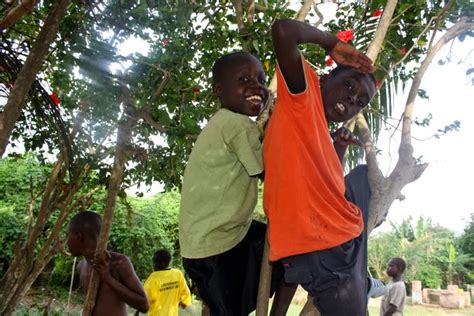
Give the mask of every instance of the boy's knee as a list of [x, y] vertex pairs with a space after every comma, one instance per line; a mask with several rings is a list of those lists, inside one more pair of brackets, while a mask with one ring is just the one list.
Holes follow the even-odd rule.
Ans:
[[362, 286], [353, 280], [353, 282], [349, 281], [340, 286], [330, 288], [315, 295], [314, 299], [314, 303], [319, 309], [322, 316], [365, 316], [366, 305], [367, 299]]
[[368, 176], [368, 166], [364, 164], [357, 166], [349, 172], [349, 173], [346, 177], [346, 178], [350, 177], [365, 178]]

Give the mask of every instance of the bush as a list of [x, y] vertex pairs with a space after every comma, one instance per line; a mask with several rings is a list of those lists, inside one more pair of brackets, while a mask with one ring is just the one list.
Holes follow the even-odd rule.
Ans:
[[419, 280], [422, 282], [423, 288], [429, 288], [436, 289], [441, 287], [442, 279], [441, 272], [440, 274], [440, 269], [436, 266], [427, 262], [420, 262], [416, 268], [416, 270], [411, 280]]
[[26, 227], [25, 222], [22, 217], [17, 215], [16, 211], [14, 206], [10, 206], [4, 205], [4, 203], [0, 201], [0, 249], [2, 249], [0, 256], [0, 278], [4, 274], [7, 269], [9, 264], [13, 258], [15, 242], [23, 234]]
[[[0, 160], [0, 246], [2, 250], [0, 254], [0, 277], [3, 275], [13, 258], [14, 248], [16, 240], [26, 237], [26, 230], [28, 218], [28, 209], [30, 201], [30, 190], [34, 189], [34, 194], [37, 194], [44, 185], [48, 168], [41, 165], [32, 155], [26, 155], [23, 157], [8, 157]], [[37, 199], [32, 211], [34, 212], [38, 203]]]
[[135, 199], [131, 200], [129, 205], [119, 207], [116, 211], [110, 237], [110, 246], [112, 250], [123, 253], [130, 257], [136, 271], [140, 278], [145, 278], [153, 271], [152, 262], [153, 253], [158, 249], [163, 248], [167, 248], [173, 255], [173, 265], [179, 265], [180, 259], [177, 247], [178, 243], [178, 226], [179, 194], [176, 192], [158, 194], [156, 197], [149, 199]]

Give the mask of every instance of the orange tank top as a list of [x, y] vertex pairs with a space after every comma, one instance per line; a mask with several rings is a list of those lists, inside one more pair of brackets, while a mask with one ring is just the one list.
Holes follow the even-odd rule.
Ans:
[[287, 87], [279, 67], [277, 67], [277, 101], [265, 135], [263, 150], [265, 170], [264, 193], [264, 209], [269, 221], [270, 260], [274, 261], [286, 257], [330, 248], [341, 244], [360, 235], [364, 226], [360, 208], [345, 199], [345, 190], [343, 169], [333, 146], [324, 112], [318, 76], [304, 60], [304, 69], [306, 80], [306, 90], [298, 94], [292, 94]]

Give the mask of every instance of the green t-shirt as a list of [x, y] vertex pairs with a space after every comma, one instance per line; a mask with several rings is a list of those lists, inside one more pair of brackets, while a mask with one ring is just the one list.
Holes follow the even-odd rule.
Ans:
[[252, 216], [257, 200], [257, 184], [258, 180], [255, 176], [263, 172], [262, 155], [258, 129], [248, 116], [232, 112], [226, 109], [220, 109], [210, 120], [207, 126], [203, 129], [196, 142], [185, 170], [181, 196], [181, 202], [179, 218], [179, 238], [182, 256], [186, 258], [203, 258], [222, 253], [234, 247], [244, 238], [251, 224]]

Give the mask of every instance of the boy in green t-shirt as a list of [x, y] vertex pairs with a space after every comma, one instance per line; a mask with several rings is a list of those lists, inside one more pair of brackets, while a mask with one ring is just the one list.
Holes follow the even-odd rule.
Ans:
[[[237, 52], [220, 57], [213, 66], [213, 93], [220, 99], [221, 107], [210, 120], [199, 136], [191, 154], [184, 174], [179, 219], [179, 238], [184, 268], [196, 285], [201, 297], [210, 309], [211, 315], [247, 315], [255, 309], [260, 268], [264, 246], [266, 225], [251, 219], [257, 201], [258, 191], [258, 176], [264, 171], [258, 130], [249, 117], [258, 115], [268, 99], [269, 94], [265, 84], [265, 76], [262, 65], [253, 55], [245, 52]], [[282, 275], [282, 269], [275, 268], [274, 277], [278, 272]]]

